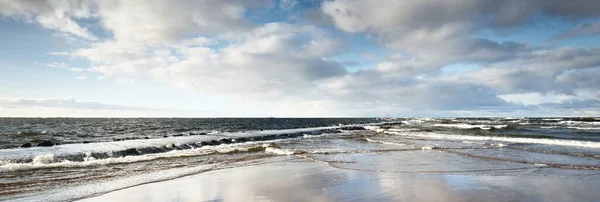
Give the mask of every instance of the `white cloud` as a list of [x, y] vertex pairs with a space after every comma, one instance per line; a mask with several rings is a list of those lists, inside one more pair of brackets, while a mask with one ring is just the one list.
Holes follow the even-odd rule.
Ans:
[[51, 55], [64, 56], [68, 56], [69, 54], [69, 52], [63, 51], [59, 52], [50, 52], [47, 54]]
[[172, 44], [160, 45], [151, 45], [118, 41], [108, 41], [93, 44], [89, 47], [73, 51], [72, 56], [89, 60], [93, 66], [85, 71], [97, 72], [107, 76], [118, 77], [126, 77], [149, 76], [174, 86], [195, 91], [215, 93], [233, 93], [264, 94], [260, 96], [279, 97], [309, 90], [317, 80], [347, 73], [339, 63], [325, 59], [341, 51], [341, 41], [332, 38], [322, 30], [314, 26], [302, 26], [283, 23], [268, 23], [244, 34], [228, 34], [223, 36], [222, 43], [226, 44], [219, 48], [209, 47], [220, 42], [204, 38], [186, 38]]
[[188, 109], [174, 109], [152, 108], [111, 104], [95, 101], [78, 100], [70, 97], [65, 98], [41, 98], [37, 99], [25, 98], [0, 98], [0, 117], [197, 117], [220, 116], [220, 114], [216, 112], [208, 110]]
[[[99, 80], [111, 78], [123, 83], [131, 83], [138, 79], [148, 79], [193, 92], [218, 96], [237, 101], [240, 106], [245, 102], [253, 103], [266, 113], [285, 116], [291, 114], [306, 116], [331, 114], [358, 115], [406, 113], [427, 114], [424, 109], [434, 113], [442, 111], [464, 114], [483, 111], [501, 113], [506, 111], [554, 109], [582, 109], [596, 106], [600, 74], [600, 51], [596, 49], [546, 47], [511, 41], [495, 41], [473, 34], [482, 31], [502, 32], [516, 30], [535, 21], [539, 16], [574, 21], [600, 16], [600, 6], [597, 0], [578, 0], [572, 3], [556, 0], [504, 1], [460, 0], [439, 1], [433, 0], [378, 0], [338, 0], [322, 2], [320, 10], [308, 10], [305, 14], [309, 22], [290, 20], [256, 25], [252, 6], [269, 4], [268, 1], [223, 0], [143, 1], [92, 0], [86, 1], [14, 1], [0, 0], [0, 15], [13, 17], [41, 25], [58, 33], [85, 40], [84, 45], [68, 52], [52, 52], [47, 54], [86, 60], [90, 63], [90, 68], [74, 67], [63, 62], [54, 62], [47, 65], [76, 72], [96, 73], [93, 78]], [[345, 40], [365, 36], [376, 41], [384, 48], [388, 55], [377, 55], [376, 65], [349, 73], [335, 57], [349, 50]], [[120, 107], [100, 103], [71, 100], [25, 100], [4, 102], [4, 106], [35, 106], [83, 109], [96, 108], [107, 110]], [[481, 68], [449, 75], [441, 74], [442, 67], [458, 63], [475, 64]], [[567, 38], [593, 34], [597, 23], [575, 27], [558, 37]], [[289, 12], [300, 9], [296, 1], [285, 0], [271, 8]], [[364, 58], [350, 58], [354, 64], [363, 64]], [[337, 36], [340, 31], [348, 33], [346, 38]], [[331, 30], [327, 25], [331, 25], [340, 30]], [[361, 50], [368, 55], [370, 50]], [[80, 75], [77, 79], [88, 79]]]
[[68, 68], [69, 65], [63, 62], [51, 62], [53, 63], [46, 64], [46, 66], [54, 68]]
[[519, 103], [527, 105], [536, 105], [548, 103], [558, 103], [570, 100], [574, 100], [575, 96], [573, 96], [562, 94], [544, 94], [546, 95], [539, 93], [522, 93], [520, 94], [512, 94], [500, 95], [501, 98], [507, 101], [515, 103]]
[[56, 30], [89, 40], [96, 40], [97, 38], [86, 28], [81, 26], [75, 22], [75, 19], [87, 18], [91, 17], [89, 6], [86, 1], [47, 1], [25, 0], [20, 1], [2, 0], [0, 3], [0, 15], [24, 18], [31, 21], [34, 21], [46, 28]]
[[173, 42], [186, 35], [201, 33], [205, 35], [218, 34], [225, 32], [233, 32], [246, 31], [254, 26], [243, 18], [247, 7], [265, 3], [260, 0], [247, 1], [235, 0], [213, 1], [203, 0], [199, 1], [187, 0], [174, 2], [170, 1], [148, 1], [138, 0], [128, 1], [106, 0], [84, 0], [66, 1], [50, 0], [46, 1], [28, 0], [17, 1], [4, 0], [0, 2], [0, 15], [11, 16], [28, 20], [39, 24], [46, 28], [69, 34], [89, 40], [98, 40], [87, 28], [77, 23], [78, 20], [85, 19], [98, 20], [104, 29], [110, 32], [116, 40], [131, 41], [142, 43]]
[[192, 1], [188, 0], [175, 2], [171, 1], [145, 1], [141, 0], [133, 1], [124, 1], [110, 0], [108, 1], [97, 1], [98, 5], [98, 15], [104, 28], [113, 32], [115, 40], [122, 41], [134, 41], [143, 43], [170, 42], [178, 41], [182, 37], [186, 35], [201, 33], [205, 35], [217, 34], [225, 32], [230, 32], [245, 31], [251, 28], [253, 25], [245, 20], [243, 16], [247, 6], [257, 3], [261, 3], [261, 1], [239, 1], [235, 0], [215, 1], [204, 0], [198, 1]]
[[0, 98], [0, 106], [4, 108], [21, 108], [40, 107], [57, 108], [80, 109], [103, 110], [156, 110], [142, 107], [136, 107], [116, 105], [103, 103], [95, 101], [85, 101], [77, 100], [73, 98], [48, 98], [38, 99], [16, 98]]
[[223, 47], [217, 50], [205, 47], [190, 47], [178, 50], [179, 60], [168, 65], [153, 69], [152, 74], [161, 80], [179, 87], [204, 91], [220, 93], [265, 93], [277, 97], [287, 94], [302, 94], [300, 92], [309, 90], [313, 83], [321, 79], [344, 74], [345, 70], [338, 63], [323, 59], [339, 51], [339, 42], [318, 33], [318, 29], [312, 26], [294, 26], [283, 23], [274, 23], [265, 25], [256, 29], [252, 32], [241, 36], [240, 42]]
[[540, 51], [509, 60], [495, 63], [480, 69], [461, 75], [456, 76], [455, 80], [464, 80], [466, 79], [486, 84], [504, 94], [517, 93], [530, 93], [534, 92], [545, 93], [559, 93], [572, 94], [574, 90], [581, 89], [598, 89], [600, 77], [593, 77], [600, 72], [597, 71], [600, 66], [600, 49], [563, 48]]
[[[529, 23], [534, 24], [533, 19], [539, 13], [551, 17], [581, 18], [600, 15], [600, 4], [593, 0], [579, 0], [575, 2], [567, 3], [558, 0], [506, 1], [454, 0], [446, 1], [424, 0], [409, 0], [405, 1], [385, 0], [378, 1], [360, 0], [337, 0], [324, 2], [321, 10], [332, 18], [335, 26], [347, 32], [363, 32], [373, 35], [378, 42], [387, 47], [435, 65], [440, 69], [444, 64], [462, 62], [494, 62], [513, 57], [524, 51], [530, 51], [529, 45], [512, 42], [499, 43], [482, 38], [473, 37], [473, 34], [485, 29], [500, 31], [504, 29], [516, 29], [520, 26]], [[572, 5], [578, 5], [579, 9], [575, 9]]]

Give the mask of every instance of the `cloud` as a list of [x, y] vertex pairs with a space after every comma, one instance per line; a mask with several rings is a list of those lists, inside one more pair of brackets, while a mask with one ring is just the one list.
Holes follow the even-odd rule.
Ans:
[[25, 19], [39, 24], [46, 28], [73, 35], [87, 40], [97, 40], [97, 37], [92, 34], [88, 28], [80, 26], [77, 20], [98, 20], [103, 28], [111, 33], [115, 39], [147, 43], [167, 42], [174, 41], [185, 35], [200, 33], [208, 35], [229, 32], [245, 31], [254, 26], [243, 18], [246, 7], [258, 4], [264, 1], [246, 1], [226, 0], [217, 2], [204, 0], [200, 1], [185, 0], [176, 2], [168, 1], [144, 1], [140, 0], [128, 1], [107, 0], [53, 1], [24, 0], [22, 1], [0, 1], [0, 14]]
[[313, 86], [313, 82], [326, 78], [346, 74], [345, 69], [337, 62], [325, 59], [341, 50], [341, 42], [332, 38], [315, 26], [302, 26], [283, 23], [269, 23], [243, 34], [227, 35], [223, 46], [219, 48], [209, 47], [214, 43], [203, 39], [200, 43], [189, 43], [189, 38], [172, 45], [158, 47], [112, 41], [94, 44], [89, 48], [80, 49], [72, 52], [72, 56], [86, 59], [92, 62], [93, 66], [89, 71], [98, 72], [108, 76], [125, 76], [132, 77], [148, 75], [155, 79], [181, 88], [204, 92], [221, 93], [266, 93], [276, 97], [293, 92], [304, 91]]
[[501, 8], [510, 6], [508, 2], [494, 1], [461, 0], [443, 1], [375, 1], [350, 1], [339, 0], [324, 2], [321, 8], [322, 12], [331, 17], [336, 27], [350, 33], [366, 33], [372, 36], [377, 42], [408, 59], [420, 62], [417, 73], [428, 72], [434, 73], [446, 65], [456, 63], [491, 63], [512, 58], [523, 52], [529, 52], [533, 49], [528, 45], [512, 41], [498, 42], [483, 38], [473, 37], [473, 34], [485, 28], [499, 27], [494, 24], [510, 21], [503, 16], [513, 16], [503, 12]]
[[567, 39], [579, 37], [584, 36], [589, 36], [600, 35], [600, 21], [592, 23], [586, 23], [575, 27], [570, 30], [555, 37], [557, 39]]
[[37, 99], [15, 98], [0, 98], [0, 107], [9, 108], [24, 108], [39, 107], [58, 108], [77, 109], [100, 110], [120, 110], [137, 111], [154, 110], [158, 110], [156, 109], [147, 108], [141, 107], [136, 107], [117, 105], [103, 103], [95, 101], [85, 101], [77, 100], [73, 98], [51, 98]]
[[30, 0], [16, 1], [4, 0], [0, 2], [0, 14], [6, 16], [10, 16], [19, 18], [23, 18], [29, 21], [33, 21], [48, 29], [56, 30], [89, 40], [96, 40], [97, 38], [86, 28], [79, 25], [74, 19], [83, 19], [91, 17], [89, 6], [86, 1], [42, 1]]
[[519, 26], [532, 20], [538, 13], [551, 17], [565, 17], [578, 19], [586, 17], [592, 17], [600, 15], [600, 2], [593, 0], [579, 0], [568, 2], [557, 0], [505, 1], [454, 0], [445, 1], [425, 0], [410, 0], [404, 1], [384, 0], [375, 2], [366, 0], [335, 0], [322, 3], [322, 11], [333, 18], [336, 25], [345, 31], [354, 32], [368, 31], [383, 35], [394, 33], [404, 35], [417, 32], [442, 37], [450, 37], [468, 33], [485, 27], [480, 25], [488, 25], [493, 28], [512, 26]]
[[554, 49], [538, 51], [509, 60], [495, 63], [484, 67], [474, 71], [459, 75], [451, 79], [460, 80], [472, 80], [481, 83], [485, 83], [493, 88], [502, 94], [540, 92], [541, 93], [558, 93], [571, 94], [577, 89], [598, 89], [599, 77], [592, 77], [598, 73], [600, 65], [600, 49], [564, 48]]
[[290, 10], [294, 8], [297, 4], [298, 2], [295, 0], [280, 0], [279, 5], [280, 9], [283, 10]]
[[382, 45], [410, 56], [434, 64], [440, 69], [444, 64], [462, 62], [493, 62], [513, 57], [523, 52], [532, 51], [528, 45], [515, 42], [497, 42], [482, 38], [475, 37], [474, 33], [489, 30], [501, 31], [505, 29], [518, 29], [524, 26], [534, 24], [534, 18], [540, 14], [542, 19], [563, 18], [576, 20], [587, 17], [592, 17], [600, 15], [600, 2], [592, 0], [581, 0], [567, 3], [557, 0], [505, 1], [456, 0], [444, 1], [424, 0], [416, 1], [411, 0], [405, 1], [384, 0], [380, 1], [356, 0], [337, 0], [324, 2], [321, 8], [322, 12], [331, 17], [336, 27], [344, 31], [352, 33], [367, 33], [373, 36]]
[[69, 52], [63, 51], [59, 52], [50, 52], [47, 54], [51, 55], [64, 56], [68, 56], [69, 54]]
[[482, 84], [471, 82], [450, 82], [434, 78], [421, 78], [403, 77], [403, 74], [389, 74], [382, 70], [377, 71], [377, 68], [382, 69], [381, 65], [373, 69], [363, 70], [338, 78], [331, 79], [319, 86], [322, 91], [329, 92], [338, 100], [354, 102], [370, 103], [374, 105], [395, 106], [399, 106], [414, 109], [447, 110], [477, 109], [481, 110], [490, 109], [508, 109], [521, 107], [515, 104], [510, 103], [498, 97], [495, 90]]
[[600, 108], [600, 99], [588, 99], [584, 100], [579, 100], [565, 101], [558, 103], [545, 103], [540, 106], [542, 107], [552, 108], [567, 109], [596, 109]]
[[97, 14], [104, 28], [112, 32], [116, 40], [136, 41], [142, 43], [165, 42], [171, 42], [179, 40], [182, 36], [200, 33], [207, 35], [211, 35], [227, 32], [247, 31], [254, 26], [244, 19], [246, 7], [258, 3], [262, 3], [262, 1], [240, 1], [236, 0], [212, 1], [207, 0], [195, 1], [188, 0], [175, 2], [169, 1], [124, 1], [110, 0], [108, 1], [96, 1], [98, 8]]
[[[295, 1], [280, 1], [276, 4], [265, 0], [181, 1], [118, 1], [114, 0], [62, 1], [0, 1], [0, 14], [27, 21], [69, 36], [85, 40], [84, 44], [69, 51], [51, 52], [52, 57], [68, 55], [68, 59], [89, 61], [89, 69], [62, 62], [50, 62], [47, 66], [94, 74], [92, 78], [121, 81], [150, 80], [191, 92], [235, 100], [237, 104], [261, 102], [259, 110], [273, 114], [285, 113], [306, 116], [332, 114], [355, 115], [387, 114], [391, 111], [432, 115], [443, 111], [455, 113], [520, 111], [550, 109], [587, 109], [596, 106], [598, 87], [600, 83], [600, 52], [599, 48], [555, 47], [531, 44], [521, 41], [491, 39], [482, 32], [507, 33], [558, 19], [575, 26], [557, 37], [561, 39], [574, 38], [596, 34], [599, 23], [577, 24], [600, 16], [600, 3], [596, 0], [579, 0], [567, 2], [558, 0], [504, 1], [458, 0], [439, 1], [431, 0], [378, 0], [337, 0], [320, 2], [317, 9]], [[90, 108], [124, 110], [135, 110], [94, 102], [84, 102], [71, 99], [3, 101], [4, 106], [36, 106], [84, 109]], [[347, 58], [349, 47], [366, 48], [357, 52], [375, 55], [379, 59], [366, 61], [362, 58]], [[477, 67], [452, 74], [443, 74], [442, 68], [459, 64]], [[368, 48], [370, 40], [381, 46], [382, 53]], [[348, 72], [346, 66], [360, 66], [359, 70]], [[272, 17], [281, 14], [295, 15], [276, 19]], [[364, 37], [367, 42], [353, 41], [356, 37]], [[252, 13], [267, 10], [276, 14]], [[297, 21], [296, 14], [305, 18]], [[265, 5], [272, 6], [267, 9], [260, 8]]]

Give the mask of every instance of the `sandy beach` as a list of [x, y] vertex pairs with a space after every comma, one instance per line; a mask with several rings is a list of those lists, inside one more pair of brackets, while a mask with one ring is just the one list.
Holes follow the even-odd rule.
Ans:
[[362, 171], [331, 166], [327, 163], [317, 162], [295, 157], [282, 157], [286, 161], [236, 168], [218, 170], [172, 180], [133, 187], [81, 200], [86, 202], [99, 201], [483, 201], [599, 201], [600, 194], [597, 190], [600, 185], [600, 180], [578, 179], [569, 179], [548, 175], [534, 175], [523, 172], [490, 175], [429, 173], [404, 173], [391, 171], [389, 165], [383, 165], [375, 159], [369, 167], [376, 171]]

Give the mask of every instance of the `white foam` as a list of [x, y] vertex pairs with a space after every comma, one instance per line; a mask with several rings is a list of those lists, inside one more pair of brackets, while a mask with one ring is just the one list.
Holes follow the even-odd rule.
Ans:
[[400, 146], [407, 145], [402, 143], [388, 142], [384, 141], [374, 140], [367, 138], [365, 139], [369, 142], [371, 142], [383, 144], [392, 145], [396, 145]]
[[50, 153], [48, 154], [37, 156], [34, 158], [33, 159], [32, 163], [35, 164], [48, 164], [54, 162], [54, 155]]
[[65, 160], [58, 162], [56, 162], [53, 154], [46, 154], [34, 157], [33, 163], [15, 163], [7, 162], [3, 164], [0, 162], [0, 172], [4, 172], [20, 170], [24, 170], [44, 168], [67, 167], [83, 167], [105, 165], [121, 163], [129, 163], [154, 160], [159, 158], [178, 157], [195, 156], [211, 154], [216, 152], [220, 153], [239, 152], [248, 152], [250, 148], [263, 147], [267, 147], [270, 145], [256, 142], [248, 142], [244, 143], [230, 144], [224, 145], [208, 146], [196, 149], [178, 150], [169, 151], [168, 152], [142, 155], [138, 156], [130, 156], [101, 159], [96, 159], [87, 154], [83, 162]]
[[64, 156], [77, 154], [100, 153], [108, 153], [116, 151], [121, 151], [134, 148], [138, 149], [143, 148], [150, 148], [154, 147], [158, 148], [171, 145], [182, 145], [195, 143], [204, 141], [217, 140], [223, 138], [256, 137], [260, 136], [312, 132], [322, 130], [337, 129], [345, 127], [379, 125], [392, 122], [384, 122], [380, 123], [359, 124], [339, 126], [335, 126], [308, 128], [302, 128], [278, 130], [273, 130], [231, 133], [222, 133], [211, 135], [202, 135], [160, 138], [158, 139], [144, 139], [108, 142], [103, 142], [83, 144], [71, 144], [59, 145], [51, 147], [40, 147], [24, 148], [4, 149], [0, 150], [0, 161], [10, 161], [14, 162], [26, 159], [30, 160], [34, 158], [48, 154], [52, 154], [56, 160]]
[[416, 119], [405, 120], [407, 121], [403, 121], [401, 122], [405, 125], [418, 125], [429, 121], [436, 120], [432, 118], [414, 118]]
[[505, 144], [499, 143], [497, 144], [491, 144], [492, 146], [501, 148], [507, 146]]
[[600, 122], [592, 122], [576, 121], [562, 121], [558, 122], [558, 124], [569, 125], [581, 125], [596, 126], [600, 126]]
[[86, 153], [84, 159], [84, 161], [87, 161], [96, 160], [92, 155], [91, 153]]
[[572, 127], [567, 127], [571, 129], [582, 130], [600, 130], [600, 127], [582, 127], [570, 126]]
[[283, 149], [271, 147], [267, 147], [266, 149], [265, 147], [265, 152], [270, 153], [281, 155], [293, 155], [295, 152], [293, 150]]
[[428, 132], [429, 133], [402, 132], [404, 133], [399, 132], [387, 131], [385, 133], [397, 135], [416, 137], [436, 139], [460, 140], [483, 141], [499, 141], [517, 143], [543, 144], [548, 145], [571, 146], [577, 147], [594, 148], [600, 148], [600, 142], [581, 141], [573, 140], [542, 139], [532, 138], [505, 137], [480, 136], [458, 135], [444, 134]]
[[472, 144], [483, 145], [487, 143], [484, 141], [471, 141], [465, 140], [460, 142], [463, 142], [461, 143]]
[[[213, 146], [204, 146], [200, 148], [195, 148], [183, 150], [174, 150], [167, 152], [141, 155], [137, 156], [114, 157], [103, 159], [96, 159], [90, 155], [93, 153], [110, 153], [114, 151], [121, 151], [133, 148], [141, 148], [160, 147], [193, 143], [204, 141], [216, 140], [224, 138], [251, 137], [278, 134], [296, 133], [339, 128], [337, 125], [330, 127], [306, 128], [240, 133], [223, 133], [218, 136], [204, 135], [194, 136], [172, 137], [157, 139], [131, 140], [114, 142], [106, 142], [83, 144], [74, 144], [60, 145], [52, 147], [41, 147], [8, 149], [0, 150], [0, 172], [33, 169], [57, 167], [82, 167], [113, 164], [120, 163], [128, 163], [153, 160], [159, 158], [193, 156], [209, 154], [216, 152], [224, 153], [235, 152], [247, 152], [249, 147], [255, 147], [266, 142], [271, 142], [284, 141], [280, 139], [256, 142], [249, 142], [229, 144], [224, 144]], [[76, 161], [60, 160], [62, 156], [74, 155], [72, 154], [84, 154], [83, 162]], [[271, 148], [268, 152], [287, 155], [291, 151], [281, 150]], [[23, 159], [31, 159], [32, 163], [12, 163]], [[361, 126], [378, 125], [384, 123], [376, 123], [372, 124], [359, 124], [350, 126]], [[261, 147], [268, 148], [268, 144]]]
[[365, 129], [370, 130], [376, 130], [381, 128], [378, 126], [364, 126]]
[[421, 129], [411, 128], [392, 128], [387, 130], [391, 131], [402, 132], [418, 131]]
[[434, 148], [430, 146], [424, 146], [420, 149], [425, 150], [431, 150]]
[[479, 128], [485, 130], [489, 130], [493, 128], [498, 129], [505, 128], [508, 126], [506, 125], [474, 125], [462, 123], [458, 123], [456, 124], [433, 124], [433, 126], [440, 127], [458, 128], [463, 129], [472, 129]]

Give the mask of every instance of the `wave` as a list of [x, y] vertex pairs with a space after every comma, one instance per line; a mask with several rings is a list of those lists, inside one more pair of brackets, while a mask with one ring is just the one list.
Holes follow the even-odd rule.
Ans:
[[598, 127], [585, 127], [569, 126], [571, 127], [566, 127], [570, 129], [583, 130], [587, 131], [592, 130], [600, 130], [600, 126]]
[[450, 140], [471, 141], [496, 141], [517, 143], [538, 144], [552, 145], [567, 146], [582, 147], [589, 148], [600, 148], [600, 142], [583, 141], [571, 140], [547, 139], [528, 138], [508, 137], [486, 136], [457, 135], [436, 133], [431, 132], [425, 133], [399, 132], [389, 131], [385, 131], [384, 133], [396, 135], [415, 137], [423, 138], [438, 139]]
[[123, 163], [130, 163], [155, 160], [163, 158], [184, 157], [198, 156], [216, 154], [225, 154], [241, 152], [256, 152], [265, 151], [265, 148], [269, 147], [269, 144], [265, 144], [253, 142], [241, 143], [229, 145], [223, 145], [211, 146], [187, 150], [172, 151], [163, 153], [151, 154], [136, 156], [127, 156], [101, 159], [97, 159], [88, 154], [87, 154], [83, 161], [73, 161], [56, 158], [54, 154], [50, 153], [37, 156], [33, 158], [32, 162], [26, 163], [18, 163], [6, 162], [0, 163], [0, 172], [49, 168], [55, 168], [60, 167], [67, 168], [96, 166]]
[[5, 198], [1, 198], [0, 200], [19, 201], [75, 201], [107, 193], [113, 191], [149, 183], [165, 181], [215, 170], [245, 166], [264, 164], [273, 161], [268, 159], [261, 159], [261, 156], [256, 158], [238, 158], [232, 161], [218, 162], [207, 164], [201, 164], [190, 167], [180, 167], [139, 174], [125, 176], [112, 180], [102, 180], [95, 182], [87, 182], [77, 186], [61, 186], [45, 190], [41, 192], [32, 192], [14, 196], [9, 195]]
[[[171, 137], [156, 139], [151, 139], [131, 140], [112, 142], [105, 142], [82, 144], [71, 144], [48, 147], [18, 148], [0, 150], [0, 170], [13, 170], [44, 167], [45, 166], [87, 166], [91, 164], [125, 163], [129, 162], [149, 160], [160, 158], [182, 155], [198, 155], [207, 150], [198, 148], [203, 148], [214, 149], [214, 146], [225, 145], [237, 145], [241, 143], [255, 143], [283, 139], [309, 137], [334, 133], [340, 133], [342, 129], [349, 129], [351, 126], [353, 130], [357, 130], [361, 127], [372, 125], [378, 125], [383, 123], [374, 123], [372, 124], [363, 124], [339, 126], [263, 131], [231, 133], [223, 133], [215, 135]], [[237, 149], [239, 152], [240, 148], [235, 148], [230, 151]]]
[[37, 136], [46, 135], [50, 135], [50, 133], [49, 132], [44, 130], [40, 131], [31, 130], [27, 130], [25, 131], [20, 131], [15, 134], [15, 135], [20, 136]]
[[288, 149], [284, 149], [272, 147], [266, 147], [265, 150], [265, 152], [270, 153], [281, 155], [291, 155], [296, 154], [303, 153], [305, 152], [300, 152]]
[[596, 122], [588, 121], [579, 121], [567, 120], [565, 121], [561, 121], [556, 124], [567, 125], [579, 125], [596, 126], [600, 126], [600, 122], [594, 121]]
[[366, 141], [371, 142], [382, 144], [393, 145], [403, 146], [407, 144], [401, 143], [389, 142], [377, 140], [373, 140], [368, 138], [365, 138]]
[[508, 125], [474, 125], [463, 123], [459, 123], [455, 124], [433, 124], [433, 126], [438, 127], [458, 128], [461, 129], [478, 129], [487, 130], [496, 129], [500, 129], [508, 127]]

